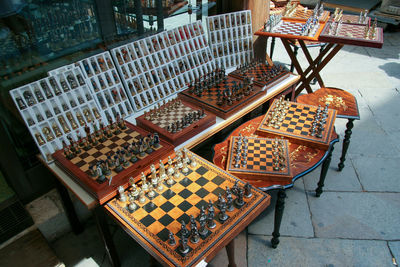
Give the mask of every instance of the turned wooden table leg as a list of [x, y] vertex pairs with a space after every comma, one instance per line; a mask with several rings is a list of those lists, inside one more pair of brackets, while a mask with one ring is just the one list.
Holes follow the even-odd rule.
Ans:
[[325, 179], [329, 168], [332, 156], [332, 153], [334, 149], [334, 147], [335, 146], [331, 145], [327, 156], [322, 165], [321, 173], [320, 176], [320, 180], [319, 180], [317, 189], [315, 190], [316, 192], [316, 197], [320, 197], [320, 196], [323, 192], [323, 188]]
[[237, 267], [236, 262], [235, 264], [235, 259], [234, 254], [235, 256], [234, 249], [235, 243], [233, 238], [232, 240], [226, 247], [227, 254], [228, 258], [228, 263], [229, 261], [228, 267]]
[[271, 240], [271, 244], [273, 248], [277, 248], [277, 247], [279, 243], [280, 232], [279, 234], [284, 208], [285, 200], [286, 196], [285, 189], [279, 189], [277, 196], [278, 196], [275, 208], [274, 228], [274, 230], [272, 234], [273, 238]]
[[351, 129], [352, 129], [354, 125], [353, 123], [354, 119], [349, 119], [347, 124], [346, 125], [345, 136], [343, 142], [342, 152], [339, 164], [338, 165], [338, 171], [342, 171], [342, 170], [344, 167], [344, 162], [346, 158], [347, 151], [350, 143], [350, 138], [352, 133]]

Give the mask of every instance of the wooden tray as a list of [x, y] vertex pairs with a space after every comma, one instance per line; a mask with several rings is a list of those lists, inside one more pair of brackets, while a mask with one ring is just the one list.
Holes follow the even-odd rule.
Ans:
[[126, 122], [127, 129], [117, 136], [115, 135], [106, 141], [99, 144], [88, 151], [81, 149], [82, 151], [78, 156], [70, 160], [65, 157], [63, 150], [56, 151], [53, 155], [56, 164], [65, 171], [70, 174], [72, 178], [76, 180], [87, 192], [91, 194], [102, 204], [116, 195], [118, 186], [127, 184], [129, 177], [134, 176], [139, 173], [142, 169], [146, 167], [156, 159], [169, 154], [173, 152], [173, 146], [160, 139], [160, 147], [154, 150], [153, 152], [141, 158], [137, 161], [124, 168], [124, 170], [118, 173], [113, 171], [111, 175], [106, 177], [107, 179], [102, 183], [91, 177], [88, 170], [88, 166], [93, 162], [99, 160], [104, 160], [108, 157], [104, 154], [110, 151], [113, 153], [122, 147], [126, 142], [138, 141], [137, 136], [146, 136], [150, 133], [138, 127]]
[[[136, 122], [138, 126], [151, 132], [157, 132], [161, 138], [172, 144], [176, 146], [182, 143], [216, 123], [216, 117], [215, 115], [205, 111], [205, 116], [199, 120], [194, 122], [189, 126], [184, 128], [180, 131], [175, 133], [168, 132], [165, 127], [168, 124], [175, 121], [177, 119], [182, 117], [182, 112], [175, 113], [172, 111], [167, 114], [161, 115], [162, 122], [155, 124], [153, 121], [146, 119], [146, 113], [136, 118]], [[180, 108], [180, 110], [193, 111], [199, 110], [199, 108], [181, 99], [183, 107]]]

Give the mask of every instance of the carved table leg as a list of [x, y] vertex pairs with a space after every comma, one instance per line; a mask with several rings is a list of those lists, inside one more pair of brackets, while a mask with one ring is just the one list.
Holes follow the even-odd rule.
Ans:
[[323, 191], [324, 182], [326, 177], [327, 172], [329, 168], [332, 156], [332, 153], [334, 149], [334, 147], [332, 144], [328, 152], [328, 154], [322, 165], [321, 173], [320, 176], [320, 180], [319, 180], [317, 189], [315, 190], [316, 192], [316, 197], [320, 197]]
[[228, 258], [228, 263], [229, 261], [228, 267], [235, 267], [237, 266], [235, 262], [234, 251], [234, 249], [235, 243], [233, 238], [232, 240], [226, 247], [227, 254]]
[[271, 244], [273, 248], [277, 248], [279, 241], [280, 234], [279, 232], [282, 218], [284, 209], [285, 200], [286, 196], [285, 189], [279, 189], [277, 196], [277, 200], [275, 208], [274, 228], [274, 230], [272, 234], [273, 238], [271, 240]]
[[275, 43], [275, 37], [272, 37], [271, 45], [270, 50], [270, 59], [272, 60], [273, 55], [274, 51]]
[[346, 125], [345, 136], [343, 142], [342, 153], [339, 164], [338, 165], [338, 171], [342, 171], [342, 170], [344, 167], [344, 163], [347, 152], [350, 142], [350, 138], [352, 133], [351, 129], [352, 129], [354, 125], [353, 123], [354, 119], [349, 119], [347, 124]]

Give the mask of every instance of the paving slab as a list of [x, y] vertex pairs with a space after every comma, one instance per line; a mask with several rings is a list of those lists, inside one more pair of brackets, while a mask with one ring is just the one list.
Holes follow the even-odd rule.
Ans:
[[[355, 171], [349, 154], [347, 154], [344, 168], [340, 173], [338, 170], [338, 163], [340, 162], [340, 158], [342, 149], [342, 142], [340, 142], [335, 144], [335, 150], [334, 150], [330, 166], [325, 181], [323, 191], [362, 191], [362, 188]], [[320, 178], [321, 167], [319, 167], [303, 178], [304, 180], [305, 187], [307, 191], [315, 191], [318, 182]]]
[[327, 238], [341, 238], [364, 239], [395, 240], [400, 238], [400, 194], [396, 193], [369, 193], [365, 192], [361, 193], [347, 192], [324, 192], [320, 198], [312, 197], [313, 194], [308, 198], [316, 237]]
[[311, 238], [312, 239], [289, 237], [282, 237], [277, 249], [272, 249], [269, 244], [270, 237], [266, 236], [253, 235], [249, 235], [248, 240], [248, 266], [277, 266], [281, 267], [288, 266], [296, 266], [317, 267], [324, 266], [328, 267], [341, 266], [361, 266], [365, 267], [386, 266], [393, 266], [391, 256], [389, 250], [385, 241], [354, 240]]
[[399, 162], [399, 158], [381, 158], [368, 156], [360, 157], [354, 156], [356, 157], [352, 157], [352, 161], [357, 172], [359, 176], [360, 181], [365, 191], [386, 192], [400, 192], [399, 174], [398, 170]]
[[395, 241], [397, 242], [388, 242], [389, 247], [395, 259], [397, 264], [399, 264], [400, 262], [400, 241]]
[[[280, 230], [281, 235], [286, 236], [313, 237], [314, 235], [313, 228], [311, 222], [310, 214], [307, 202], [307, 198], [305, 194], [303, 181], [301, 179], [296, 181], [295, 186], [291, 189], [286, 190], [287, 197], [285, 200], [285, 207]], [[276, 192], [273, 191], [271, 205], [252, 222], [248, 228], [248, 234], [270, 235], [273, 232], [274, 214], [276, 199]]]
[[[237, 266], [238, 267], [246, 267], [248, 266], [247, 261], [247, 235], [246, 230], [243, 230], [235, 239], [235, 262]], [[212, 260], [207, 266], [212, 267], [216, 267], [227, 266], [228, 260], [227, 254], [225, 248], [223, 248]]]

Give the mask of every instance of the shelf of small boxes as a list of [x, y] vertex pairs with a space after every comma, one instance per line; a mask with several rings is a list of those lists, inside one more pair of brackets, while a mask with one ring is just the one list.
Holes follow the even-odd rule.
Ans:
[[112, 49], [111, 53], [116, 63], [124, 84], [127, 89], [128, 95], [136, 111], [141, 110], [157, 102], [165, 99], [172, 94], [180, 91], [186, 87], [191, 81], [210, 72], [216, 66], [207, 43], [200, 20], [191, 24], [186, 25], [164, 32]]
[[86, 135], [84, 129], [85, 123], [93, 129], [93, 123], [101, 119], [105, 120], [104, 115], [100, 112], [80, 69], [76, 67], [58, 73], [54, 75], [17, 88], [10, 91], [10, 94], [16, 105], [32, 136], [44, 158], [49, 162], [53, 160], [51, 156], [56, 150], [62, 149], [63, 145], [63, 141], [69, 144], [68, 137], [77, 140]]
[[243, 63], [248, 62], [253, 58], [253, 49], [252, 42], [253, 38], [251, 16], [251, 10], [247, 10], [243, 11], [207, 17], [208, 33], [208, 40], [213, 54], [219, 66], [222, 67], [227, 68], [243, 64]]

